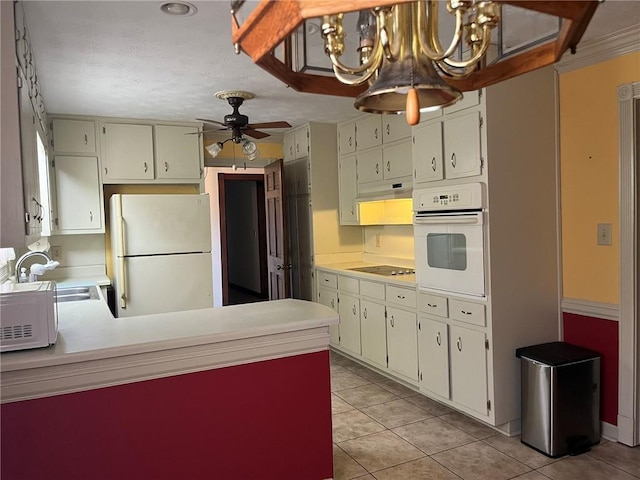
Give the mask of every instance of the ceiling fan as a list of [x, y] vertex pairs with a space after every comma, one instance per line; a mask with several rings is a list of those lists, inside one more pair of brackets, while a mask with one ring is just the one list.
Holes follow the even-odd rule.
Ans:
[[253, 93], [245, 91], [235, 90], [225, 90], [216, 93], [215, 96], [222, 100], [226, 100], [233, 109], [232, 113], [225, 116], [223, 122], [207, 119], [195, 119], [206, 124], [214, 125], [218, 125], [222, 127], [215, 130], [203, 130], [204, 134], [215, 131], [222, 130], [230, 130], [232, 134], [231, 140], [235, 143], [242, 143], [244, 139], [243, 136], [246, 135], [256, 139], [262, 139], [271, 135], [256, 129], [283, 128], [291, 128], [291, 125], [285, 121], [281, 121], [257, 123], [249, 123], [249, 118], [239, 112], [239, 108], [245, 101], [256, 97]]

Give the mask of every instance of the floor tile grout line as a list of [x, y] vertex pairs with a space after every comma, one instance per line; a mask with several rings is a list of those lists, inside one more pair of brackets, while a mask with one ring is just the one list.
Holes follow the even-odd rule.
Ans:
[[588, 450], [590, 451], [585, 452], [585, 455], [594, 460], [603, 463], [623, 472], [635, 478], [640, 478], [640, 477], [629, 472], [613, 464], [601, 459], [597, 458], [590, 454], [592, 450]]
[[[558, 458], [545, 457], [552, 461], [543, 465], [539, 467], [534, 467], [525, 463], [514, 456], [492, 445], [485, 441], [489, 438], [494, 438], [492, 437], [488, 437], [478, 441], [480, 441], [493, 448], [504, 454], [509, 457], [527, 466], [533, 470], [539, 469], [557, 462], [557, 461], [562, 460], [562, 457]], [[508, 438], [515, 438], [513, 437], [505, 437]], [[542, 453], [541, 455], [545, 456]], [[516, 478], [518, 477], [513, 477]]]
[[[334, 446], [335, 445], [357, 464], [362, 467], [365, 471], [365, 472], [370, 473], [366, 468], [366, 467], [359, 462], [354, 458], [345, 450], [338, 445], [338, 444], [334, 442]], [[355, 479], [362, 477], [366, 475], [362, 475], [358, 477], [352, 477]]]

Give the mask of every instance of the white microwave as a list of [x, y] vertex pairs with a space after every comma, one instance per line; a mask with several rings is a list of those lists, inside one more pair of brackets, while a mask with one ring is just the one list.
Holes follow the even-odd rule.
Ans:
[[55, 281], [40, 281], [36, 282], [0, 285], [0, 352], [12, 351], [49, 346], [57, 342], [58, 324]]

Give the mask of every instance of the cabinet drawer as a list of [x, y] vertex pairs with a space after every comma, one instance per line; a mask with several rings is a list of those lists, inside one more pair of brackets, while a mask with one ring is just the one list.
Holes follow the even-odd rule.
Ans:
[[419, 293], [419, 302], [418, 307], [421, 312], [427, 313], [438, 316], [443, 317], [448, 317], [448, 305], [447, 298], [445, 297], [423, 293]]
[[453, 319], [472, 324], [480, 326], [486, 326], [485, 311], [485, 305], [483, 304], [473, 303], [455, 299], [449, 299], [450, 313], [450, 317]]
[[386, 297], [388, 302], [390, 302], [408, 307], [415, 308], [417, 302], [416, 295], [416, 291], [411, 289], [393, 286], [394, 285], [386, 285]]
[[381, 283], [372, 282], [360, 280], [360, 293], [361, 295], [373, 298], [384, 301], [385, 299], [385, 285]]
[[359, 294], [359, 280], [352, 277], [348, 277], [340, 275], [339, 278], [339, 290], [343, 292], [347, 292], [357, 294]]
[[318, 287], [324, 287], [328, 288], [337, 289], [337, 275], [333, 274], [323, 271], [317, 271], [318, 279]]

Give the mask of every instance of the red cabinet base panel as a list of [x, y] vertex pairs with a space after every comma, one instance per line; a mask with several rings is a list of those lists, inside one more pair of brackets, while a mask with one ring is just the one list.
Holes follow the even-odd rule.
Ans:
[[3, 480], [62, 479], [122, 480], [163, 479], [278, 480], [325, 479], [333, 476], [330, 379], [328, 351], [315, 353], [57, 396], [1, 405], [1, 476]]

